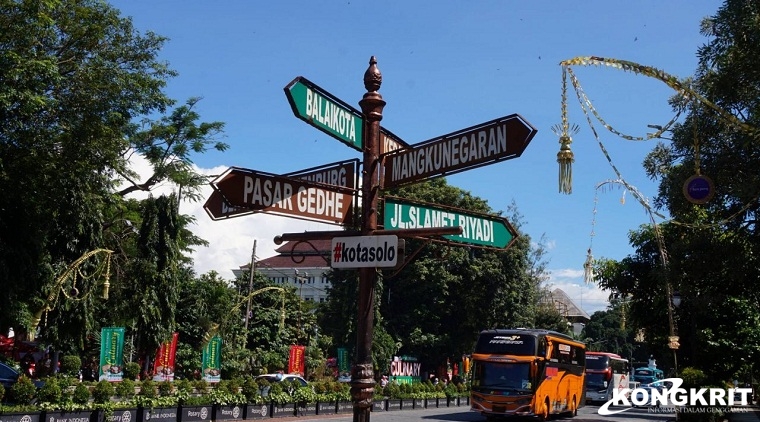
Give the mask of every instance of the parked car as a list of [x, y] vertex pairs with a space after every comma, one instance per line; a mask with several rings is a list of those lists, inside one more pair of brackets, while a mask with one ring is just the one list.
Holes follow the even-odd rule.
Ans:
[[654, 406], [659, 407], [660, 403], [653, 404], [652, 397], [652, 390], [661, 391], [664, 389], [672, 387], [672, 383], [668, 382], [657, 381], [652, 383], [640, 385], [631, 400], [639, 404], [633, 404], [634, 407], [643, 406], [650, 407]]
[[[308, 382], [302, 377], [298, 375], [292, 374], [281, 374], [265, 374], [254, 377], [256, 381], [263, 379], [267, 380], [270, 384], [286, 382], [291, 385], [294, 380], [301, 385], [299, 386], [307, 386]], [[267, 396], [269, 392], [269, 387], [266, 387], [261, 390], [261, 396]]]
[[[21, 373], [12, 367], [4, 363], [0, 362], [0, 385], [2, 385], [6, 391], [6, 397], [8, 394], [8, 392], [17, 381]], [[45, 382], [38, 380], [33, 380], [36, 387], [39, 388], [43, 386]]]

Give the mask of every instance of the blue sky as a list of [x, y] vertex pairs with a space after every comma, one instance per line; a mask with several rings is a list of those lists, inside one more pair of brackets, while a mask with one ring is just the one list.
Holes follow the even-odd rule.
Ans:
[[[493, 210], [504, 211], [514, 201], [523, 217], [522, 229], [535, 240], [546, 236], [551, 286], [561, 288], [588, 313], [605, 308], [607, 293], [583, 284], [582, 266], [591, 245], [594, 257], [620, 259], [631, 253], [627, 233], [650, 221], [643, 207], [616, 185], [597, 189], [598, 183], [617, 178], [593, 135], [572, 88], [568, 86], [568, 113], [570, 121], [581, 126], [572, 146], [575, 155], [573, 194], [558, 194], [558, 138], [550, 128], [560, 122], [561, 62], [578, 56], [610, 57], [658, 68], [678, 77], [692, 76], [697, 65], [697, 48], [709, 40], [698, 33], [701, 18], [714, 14], [721, 2], [701, 0], [643, 1], [621, 2], [605, 0], [577, 1], [372, 1], [122, 0], [110, 2], [142, 32], [149, 30], [169, 38], [160, 56], [180, 73], [168, 84], [167, 93], [181, 102], [196, 95], [204, 98], [197, 107], [203, 121], [225, 121], [225, 141], [232, 147], [226, 153], [204, 153], [193, 160], [207, 174], [217, 174], [232, 165], [270, 173], [285, 173], [361, 156], [358, 152], [294, 117], [282, 88], [301, 75], [356, 108], [365, 91], [362, 80], [370, 57], [376, 55], [383, 80], [380, 92], [386, 102], [381, 125], [413, 144], [517, 112], [539, 131], [521, 157], [447, 177], [448, 182], [488, 201]], [[666, 100], [675, 93], [660, 81], [610, 68], [574, 66], [572, 70], [602, 118], [620, 132], [639, 137], [653, 131], [647, 125], [665, 125], [674, 115]], [[252, 242], [256, 238], [258, 258], [274, 256], [274, 235], [307, 230], [334, 230], [338, 227], [261, 214], [214, 222], [201, 210], [202, 203], [184, 203], [181, 210], [198, 218], [194, 231], [212, 244], [195, 252], [196, 269], [202, 273], [212, 269], [231, 279], [230, 269], [250, 262]], [[608, 132], [594, 119], [602, 143], [625, 179], [650, 199], [656, 194], [656, 185], [645, 176], [641, 164], [644, 156], [657, 141], [628, 141]]]

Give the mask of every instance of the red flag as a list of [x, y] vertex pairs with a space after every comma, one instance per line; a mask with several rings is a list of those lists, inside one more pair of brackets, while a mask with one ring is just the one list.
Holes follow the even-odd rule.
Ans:
[[178, 333], [174, 332], [171, 340], [161, 344], [157, 351], [156, 357], [154, 363], [153, 381], [174, 381], [175, 359], [178, 337]]
[[304, 357], [305, 351], [305, 346], [291, 345], [290, 350], [289, 362], [288, 367], [288, 373], [293, 374], [297, 373], [303, 376], [304, 375], [305, 363]]

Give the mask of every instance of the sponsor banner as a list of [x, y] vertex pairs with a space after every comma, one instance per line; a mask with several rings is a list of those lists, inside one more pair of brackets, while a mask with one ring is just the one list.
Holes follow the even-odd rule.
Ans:
[[176, 406], [171, 408], [143, 408], [142, 422], [150, 421], [159, 422], [176, 422], [178, 419], [178, 414]]
[[337, 349], [337, 361], [338, 369], [341, 374], [349, 372], [350, 370], [349, 366], [350, 366], [348, 358], [348, 352], [346, 348], [341, 347]]
[[218, 383], [221, 379], [221, 353], [222, 339], [216, 334], [203, 349], [202, 362], [202, 371], [203, 379], [211, 383]]
[[176, 351], [179, 333], [174, 332], [171, 340], [161, 344], [157, 351], [154, 366], [153, 381], [174, 381], [175, 361]]
[[99, 380], [105, 380], [115, 382], [122, 381], [123, 375], [123, 358], [124, 336], [124, 327], [106, 327], [101, 329], [101, 347], [99, 365]]
[[126, 410], [117, 409], [104, 416], [104, 422], [137, 422], [137, 418], [138, 414], [136, 409]]
[[395, 355], [391, 363], [390, 373], [391, 377], [390, 381], [400, 384], [421, 382], [421, 364], [415, 357], [403, 356], [399, 357]]
[[0, 422], [40, 422], [40, 413], [38, 412], [36, 413], [4, 413], [0, 414]]
[[248, 404], [246, 408], [246, 412], [245, 419], [264, 419], [270, 417], [270, 411], [269, 404]]
[[193, 406], [191, 407], [181, 407], [180, 420], [183, 422], [191, 422], [212, 421], [212, 406]]
[[303, 376], [305, 371], [305, 361], [304, 357], [305, 353], [305, 346], [291, 345], [290, 350], [288, 368], [288, 373], [293, 374], [298, 374]]

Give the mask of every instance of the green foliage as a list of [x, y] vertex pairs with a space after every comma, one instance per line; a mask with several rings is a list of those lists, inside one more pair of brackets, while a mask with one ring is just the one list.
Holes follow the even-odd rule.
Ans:
[[162, 381], [157, 384], [159, 396], [165, 396], [163, 397], [169, 396], [172, 394], [173, 388], [173, 383], [169, 381]]
[[37, 401], [40, 403], [50, 403], [52, 404], [61, 402], [62, 396], [62, 390], [57, 378], [51, 377], [46, 379], [44, 385], [38, 390], [37, 395]]
[[86, 405], [89, 401], [91, 397], [90, 391], [87, 386], [83, 383], [78, 383], [75, 387], [73, 392], [72, 399], [73, 403], [80, 405]]
[[192, 393], [193, 389], [194, 389], [193, 385], [191, 381], [187, 379], [186, 379], [175, 380], [174, 385], [175, 387], [178, 392], [187, 394]]
[[60, 371], [63, 374], [72, 377], [78, 376], [82, 363], [80, 356], [70, 355], [66, 355], [61, 358]]
[[208, 391], [209, 384], [206, 380], [202, 378], [194, 381], [193, 382], [194, 387], [198, 393], [204, 393]]
[[696, 368], [691, 367], [687, 367], [680, 370], [679, 377], [683, 379], [683, 384], [682, 388], [701, 388], [705, 386], [708, 380], [706, 375], [703, 371]]
[[242, 386], [242, 393], [245, 397], [248, 403], [257, 403], [261, 397], [259, 384], [255, 380], [252, 376], [247, 376]]
[[11, 388], [11, 398], [14, 403], [24, 405], [31, 404], [37, 393], [37, 389], [32, 380], [27, 377], [22, 375], [18, 379]]
[[291, 396], [293, 400], [297, 403], [316, 403], [317, 399], [317, 395], [310, 386], [301, 386], [294, 390]]
[[135, 382], [131, 379], [125, 378], [115, 386], [115, 394], [123, 400], [128, 400], [135, 396]]
[[134, 380], [138, 378], [140, 371], [140, 365], [135, 362], [129, 362], [125, 364], [123, 372], [123, 379]]
[[2, 402], [5, 396], [5, 388], [1, 383], [0, 385], [0, 402]]
[[94, 402], [100, 404], [109, 403], [111, 398], [111, 397], [115, 395], [115, 389], [112, 383], [105, 380], [101, 380], [96, 384], [91, 393]]
[[152, 399], [158, 397], [158, 392], [156, 384], [153, 380], [147, 379], [140, 382], [140, 389], [139, 396], [146, 398]]

